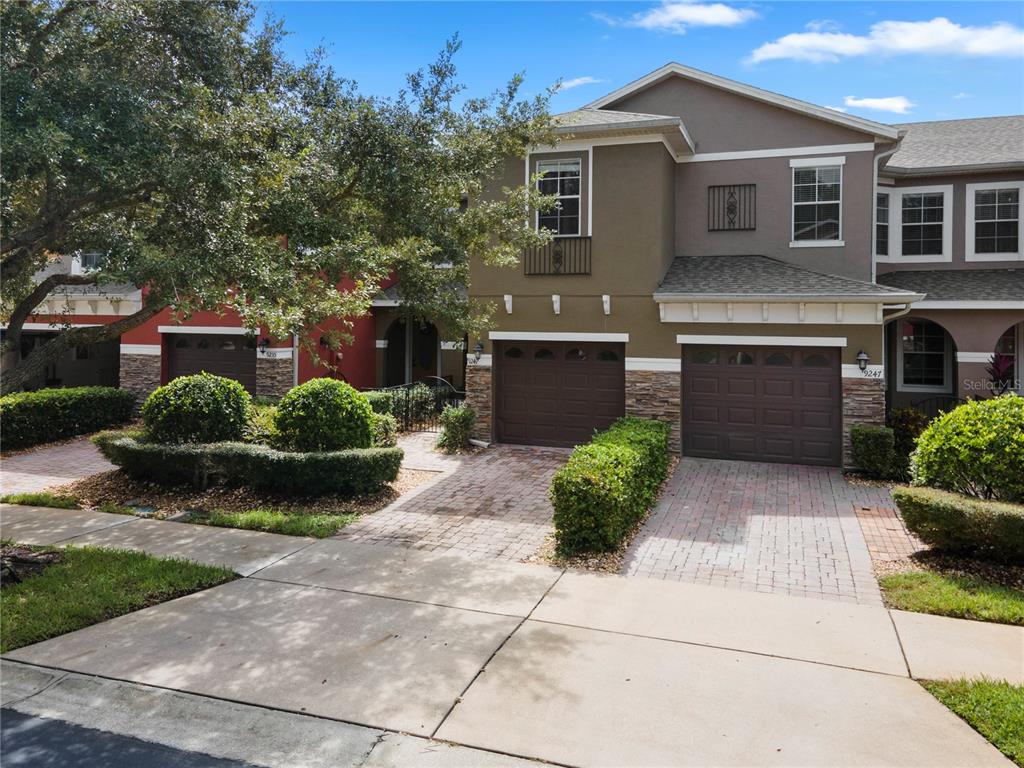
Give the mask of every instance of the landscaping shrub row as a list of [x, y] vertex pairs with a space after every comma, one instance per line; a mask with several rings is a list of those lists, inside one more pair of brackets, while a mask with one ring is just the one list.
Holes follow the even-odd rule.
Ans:
[[139, 433], [107, 432], [94, 437], [94, 441], [106, 458], [133, 477], [169, 485], [188, 483], [203, 489], [216, 479], [228, 484], [308, 496], [328, 493], [355, 494], [371, 492], [396, 479], [403, 455], [402, 449], [395, 447], [300, 453], [275, 450], [266, 446], [235, 442], [200, 444], [167, 444], [145, 441]]
[[951, 492], [931, 488], [915, 487], [901, 487], [893, 490], [893, 497], [909, 530], [933, 549], [949, 553], [1003, 562], [1024, 564], [1024, 505], [970, 498]]
[[49, 389], [13, 394], [0, 398], [0, 417], [3, 449], [22, 448], [88, 433], [128, 422], [132, 416], [136, 400], [132, 392], [109, 387], [90, 386], [86, 387]]
[[574, 449], [566, 465], [556, 472], [551, 485], [550, 494], [554, 509], [554, 522], [558, 551], [563, 554], [614, 551], [653, 503], [667, 472], [669, 425], [659, 421], [623, 417], [587, 444]]

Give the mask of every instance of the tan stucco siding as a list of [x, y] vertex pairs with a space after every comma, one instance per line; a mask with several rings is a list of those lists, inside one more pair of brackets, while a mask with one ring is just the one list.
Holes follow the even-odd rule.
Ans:
[[[877, 268], [879, 274], [907, 269], [973, 269], [1010, 267], [1015, 264], [1021, 268], [1024, 263], [1002, 260], [993, 261], [965, 260], [966, 238], [967, 184], [992, 183], [1005, 181], [1024, 182], [1024, 173], [1019, 171], [998, 173], [942, 176], [901, 177], [892, 184], [887, 183], [892, 178], [886, 178], [883, 169], [879, 192], [892, 192], [899, 189], [938, 186], [953, 186], [951, 261], [899, 262], [895, 231], [890, 232], [890, 252], [893, 256], [894, 261], [879, 261]], [[890, 219], [898, 215], [897, 202], [893, 198]]]
[[[679, 164], [676, 175], [676, 250], [678, 255], [762, 255], [780, 259], [818, 271], [865, 280], [871, 280], [873, 152], [837, 153], [831, 157], [843, 157], [841, 219], [841, 236], [845, 246], [817, 248], [791, 247], [793, 207], [792, 170], [789, 157], [738, 160]], [[708, 186], [726, 184], [756, 184], [756, 229], [752, 231], [708, 232]]]
[[627, 97], [610, 107], [615, 110], [682, 117], [699, 153], [719, 152], [871, 142], [873, 138], [868, 134], [806, 116], [716, 88], [677, 77], [673, 77]]

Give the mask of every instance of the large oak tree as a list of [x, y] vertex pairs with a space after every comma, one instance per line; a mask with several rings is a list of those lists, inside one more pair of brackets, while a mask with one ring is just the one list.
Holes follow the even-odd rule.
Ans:
[[[1, 391], [18, 390], [47, 364], [71, 348], [117, 337], [168, 307], [182, 317], [199, 309], [231, 307], [252, 327], [265, 326], [274, 337], [301, 332], [325, 318], [365, 314], [380, 280], [391, 273], [399, 278], [407, 314], [466, 329], [480, 325], [489, 310], [465, 297], [469, 258], [508, 265], [540, 238], [527, 224], [527, 208], [549, 204], [528, 187], [505, 190], [498, 200], [482, 198], [484, 186], [500, 172], [504, 158], [551, 139], [545, 98], [519, 99], [519, 77], [488, 98], [466, 98], [457, 83], [453, 59], [459, 44], [451, 40], [431, 67], [409, 76], [407, 88], [394, 99], [370, 98], [332, 71], [315, 52], [304, 66], [291, 66], [280, 54], [280, 25], [255, 26], [253, 7], [246, 2], [28, 0], [2, 3], [0, 22], [0, 280], [7, 360]], [[17, 360], [22, 326], [44, 298], [71, 285], [127, 284], [145, 287], [143, 308], [104, 327], [57, 326], [57, 338]], [[55, 273], [40, 281], [38, 274], [53, 258], [80, 252], [106, 253], [100, 269], [83, 275]]]

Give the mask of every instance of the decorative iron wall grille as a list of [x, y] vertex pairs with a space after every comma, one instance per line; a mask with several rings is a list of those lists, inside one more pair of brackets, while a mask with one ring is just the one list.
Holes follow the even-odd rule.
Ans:
[[708, 186], [708, 231], [740, 231], [756, 229], [756, 184], [745, 184], [741, 185]]
[[524, 269], [526, 275], [589, 275], [591, 271], [591, 237], [557, 237], [544, 246], [528, 249], [524, 255]]

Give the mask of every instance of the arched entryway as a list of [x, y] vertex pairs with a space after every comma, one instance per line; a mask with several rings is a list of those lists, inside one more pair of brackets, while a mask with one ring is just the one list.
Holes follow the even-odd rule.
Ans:
[[950, 333], [940, 324], [926, 317], [909, 315], [890, 322], [887, 331], [887, 368], [890, 372], [887, 383], [890, 408], [914, 406], [929, 411], [946, 407], [958, 396], [957, 376], [958, 372], [956, 345]]
[[422, 380], [439, 375], [438, 365], [439, 355], [439, 338], [437, 329], [433, 324], [407, 320], [401, 318], [394, 321], [387, 329], [385, 337], [387, 343], [384, 369], [385, 380], [384, 385], [389, 387]]
[[1002, 394], [1009, 391], [1013, 391], [1024, 394], [1024, 322], [1019, 322], [1012, 325], [1001, 335], [996, 344], [988, 371], [990, 375], [994, 394]]

